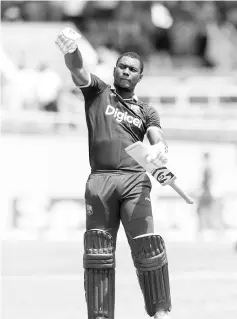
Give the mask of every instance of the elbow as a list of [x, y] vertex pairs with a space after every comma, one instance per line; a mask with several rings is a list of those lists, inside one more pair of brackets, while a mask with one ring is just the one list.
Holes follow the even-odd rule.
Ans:
[[90, 84], [91, 80], [90, 74], [88, 73], [83, 69], [79, 70], [76, 71], [78, 72], [71, 72], [72, 78], [73, 81], [76, 86], [86, 86]]

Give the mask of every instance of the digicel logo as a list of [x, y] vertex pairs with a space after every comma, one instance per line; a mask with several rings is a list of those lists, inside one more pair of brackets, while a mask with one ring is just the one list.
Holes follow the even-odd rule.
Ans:
[[130, 123], [131, 123], [135, 126], [140, 128], [142, 123], [142, 121], [141, 120], [130, 115], [129, 116], [127, 112], [123, 112], [119, 111], [119, 109], [114, 107], [110, 105], [108, 105], [106, 109], [105, 115], [113, 115], [117, 122], [121, 122], [124, 121]]

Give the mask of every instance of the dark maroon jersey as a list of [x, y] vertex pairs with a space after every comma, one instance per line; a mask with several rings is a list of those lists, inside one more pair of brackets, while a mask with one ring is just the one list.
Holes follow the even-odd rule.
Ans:
[[116, 170], [133, 171], [144, 171], [144, 169], [138, 164], [125, 152], [125, 148], [135, 142], [143, 140], [147, 130], [151, 126], [155, 126], [160, 128], [160, 121], [159, 116], [153, 107], [146, 105], [135, 97], [129, 100], [123, 99], [108, 85], [96, 76], [91, 73], [91, 81], [89, 85], [85, 87], [80, 87], [85, 99], [85, 111], [88, 130], [89, 150], [89, 158], [92, 171]]

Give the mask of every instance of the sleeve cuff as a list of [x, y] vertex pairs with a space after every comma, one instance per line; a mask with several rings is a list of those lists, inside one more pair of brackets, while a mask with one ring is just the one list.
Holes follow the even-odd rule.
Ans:
[[162, 131], [161, 127], [159, 126], [151, 125], [153, 126], [149, 126], [146, 131], [147, 132], [153, 128], [157, 128]]
[[78, 85], [79, 88], [85, 88], [90, 86], [91, 84], [91, 75], [89, 72], [89, 80], [88, 84], [81, 86]]

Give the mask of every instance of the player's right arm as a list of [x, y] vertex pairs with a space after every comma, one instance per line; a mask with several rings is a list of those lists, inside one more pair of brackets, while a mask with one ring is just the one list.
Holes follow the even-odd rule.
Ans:
[[72, 53], [66, 53], [64, 57], [65, 63], [67, 67], [71, 73], [73, 81], [75, 85], [80, 87], [87, 86], [90, 84], [91, 80], [91, 76], [89, 72], [83, 67], [83, 60], [81, 54], [81, 53], [78, 48]]
[[65, 63], [72, 76], [73, 81], [76, 86], [80, 88], [83, 94], [86, 101], [94, 101], [92, 100], [108, 86], [99, 78], [95, 75], [89, 72], [84, 68], [82, 55], [78, 47], [77, 41], [81, 36], [80, 34], [70, 28], [66, 28], [59, 34], [55, 42], [56, 44], [64, 55]]
[[79, 50], [76, 42], [81, 36], [80, 34], [70, 28], [65, 28], [58, 36], [55, 42], [56, 44], [64, 55], [65, 64], [71, 73], [74, 83], [78, 86], [85, 86], [89, 85], [90, 79], [90, 73], [86, 70], [85, 69], [83, 65], [83, 59], [80, 50]]

